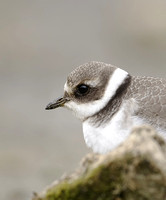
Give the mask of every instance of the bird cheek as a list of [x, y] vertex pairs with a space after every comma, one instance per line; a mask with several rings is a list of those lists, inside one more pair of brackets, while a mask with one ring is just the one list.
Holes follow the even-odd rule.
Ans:
[[82, 120], [83, 116], [82, 115], [82, 111], [81, 113], [80, 107], [76, 102], [70, 101], [68, 102], [64, 105], [67, 109], [71, 110], [76, 117], [81, 120]]
[[65, 107], [73, 111], [76, 109], [76, 103], [72, 101], [69, 101], [65, 103], [64, 107]]

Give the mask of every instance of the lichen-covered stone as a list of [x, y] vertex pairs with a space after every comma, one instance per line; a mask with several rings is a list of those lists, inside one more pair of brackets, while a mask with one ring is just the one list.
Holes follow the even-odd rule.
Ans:
[[104, 155], [90, 154], [85, 157], [81, 164], [80, 168], [70, 176], [64, 177], [61, 180], [57, 181], [50, 186], [43, 192], [34, 196], [33, 200], [166, 200], [166, 145], [163, 139], [155, 133], [155, 131], [149, 127], [145, 126], [143, 127], [139, 127], [133, 130], [129, 137], [123, 144], [113, 151], [108, 154]]

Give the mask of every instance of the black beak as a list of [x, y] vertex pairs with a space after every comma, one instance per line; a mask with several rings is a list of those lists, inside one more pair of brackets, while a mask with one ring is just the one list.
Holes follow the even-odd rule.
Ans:
[[69, 100], [64, 97], [61, 97], [59, 98], [56, 100], [55, 100], [47, 105], [45, 109], [48, 110], [53, 109], [64, 106], [64, 104]]

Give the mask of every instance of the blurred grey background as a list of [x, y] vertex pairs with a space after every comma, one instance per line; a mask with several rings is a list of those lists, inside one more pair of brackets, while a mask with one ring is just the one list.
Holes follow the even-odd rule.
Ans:
[[122, 68], [135, 75], [145, 75], [165, 77], [166, 67], [166, 0], [124, 0], [92, 0], [88, 1], [74, 0], [4, 0], [0, 0], [0, 113], [0, 199], [7, 200], [26, 200], [31, 198], [33, 191], [39, 192], [46, 186], [66, 172], [68, 173], [75, 169], [82, 157], [89, 151], [86, 147], [83, 139], [81, 123], [68, 111], [64, 109], [59, 109], [51, 111], [45, 111], [44, 109], [47, 103], [61, 95], [63, 92], [63, 87], [67, 74], [77, 66], [86, 62], [94, 60], [113, 64]]

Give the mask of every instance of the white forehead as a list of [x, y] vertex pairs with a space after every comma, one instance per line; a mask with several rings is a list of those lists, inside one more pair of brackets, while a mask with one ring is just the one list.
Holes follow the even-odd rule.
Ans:
[[[101, 78], [97, 77], [91, 80], [85, 80], [81, 83], [88, 85], [92, 87], [96, 87], [101, 85], [100, 79]], [[73, 88], [67, 84], [67, 81], [64, 86], [64, 91], [68, 93], [68, 94], [72, 93], [72, 90]], [[72, 85], [75, 86], [77, 85]]]
[[68, 93], [69, 95], [72, 91], [72, 88], [68, 86], [67, 81], [64, 86], [64, 91]]

